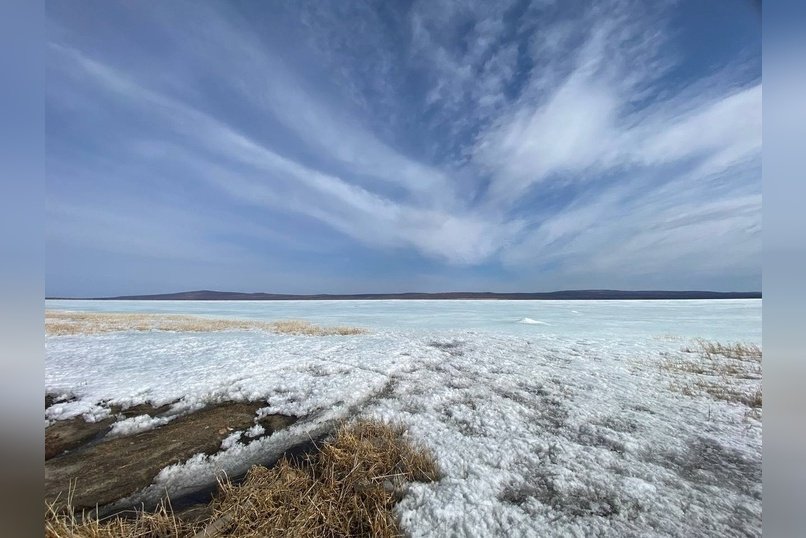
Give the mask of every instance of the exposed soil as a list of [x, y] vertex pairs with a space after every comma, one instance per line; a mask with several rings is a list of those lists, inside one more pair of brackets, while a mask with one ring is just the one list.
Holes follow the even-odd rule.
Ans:
[[[95, 422], [88, 422], [81, 417], [56, 422], [47, 427], [45, 433], [45, 457], [46, 461], [56, 456], [102, 439], [109, 431], [118, 418], [128, 418], [141, 415], [149, 415], [153, 417], [165, 415], [169, 412], [173, 404], [171, 403], [156, 407], [148, 403], [144, 403], [124, 408], [120, 406], [110, 406], [111, 417]], [[54, 404], [58, 403], [52, 395], [46, 395], [45, 400], [46, 409]]]
[[127, 418], [146, 414], [152, 416], [152, 417], [166, 415], [173, 405], [173, 403], [169, 403], [158, 407], [155, 407], [149, 403], [145, 403], [127, 407], [113, 406], [110, 407], [111, 413], [116, 415], [120, 414]]
[[[169, 465], [183, 462], [198, 453], [213, 454], [219, 451], [222, 441], [234, 431], [248, 429], [256, 423], [256, 411], [267, 404], [263, 402], [225, 402], [178, 418], [155, 429], [124, 437], [97, 440], [114, 422], [114, 418], [96, 423], [87, 423], [80, 419], [55, 423], [46, 429], [46, 440], [49, 436], [51, 456], [45, 463], [45, 499], [49, 502], [64, 502], [72, 485], [72, 506], [77, 509], [89, 509], [116, 501], [150, 485], [161, 469]], [[297, 417], [272, 415], [259, 420], [267, 435], [296, 423]], [[119, 411], [124, 415], [158, 414], [167, 410], [146, 405]], [[63, 453], [67, 446], [74, 448], [71, 452]]]
[[97, 422], [86, 422], [81, 416], [69, 420], [59, 421], [47, 427], [45, 433], [45, 461], [68, 451], [73, 450], [106, 434], [117, 420], [114, 416]]

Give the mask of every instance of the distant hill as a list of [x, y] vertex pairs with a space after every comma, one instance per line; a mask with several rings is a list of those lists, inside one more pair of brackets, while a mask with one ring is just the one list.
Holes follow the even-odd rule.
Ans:
[[762, 298], [762, 292], [669, 291], [632, 291], [610, 290], [573, 290], [533, 293], [456, 292], [432, 293], [349, 294], [344, 295], [334, 294], [301, 295], [285, 294], [228, 292], [204, 290], [162, 294], [90, 298], [49, 297], [48, 299], [122, 300], [247, 300], [256, 301], [291, 300], [372, 300], [395, 299], [407, 300], [428, 299], [445, 299], [532, 300], [618, 300], [661, 299], [717, 299]]

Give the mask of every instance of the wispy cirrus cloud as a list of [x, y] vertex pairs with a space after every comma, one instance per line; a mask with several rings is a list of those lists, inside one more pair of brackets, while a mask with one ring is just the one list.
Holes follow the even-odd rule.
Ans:
[[[355, 252], [355, 265], [371, 251], [391, 264], [408, 264], [419, 279], [462, 273], [467, 284], [535, 285], [543, 274], [551, 283], [603, 282], [633, 274], [635, 284], [663, 281], [663, 274], [691, 274], [689, 288], [726, 274], [725, 288], [760, 282], [760, 202], [761, 88], [755, 50], [733, 50], [722, 67], [703, 67], [693, 60], [670, 9], [618, 1], [575, 9], [553, 2], [416, 2], [409, 8], [356, 5], [284, 7], [248, 10], [223, 4], [157, 4], [136, 12], [123, 3], [68, 10], [50, 7], [48, 157], [53, 169], [48, 205], [54, 243], [109, 251], [110, 239], [89, 212], [79, 241], [81, 214], [66, 208], [110, 201], [122, 222], [144, 219], [137, 184], [167, 206], [183, 199], [202, 215], [208, 208], [225, 220], [213, 225], [189, 224], [206, 252], [253, 261], [267, 243], [300, 253], [275, 262], [289, 270], [304, 256], [334, 256], [334, 250], [304, 245], [338, 244], [339, 253]], [[173, 246], [158, 234], [140, 233], [136, 244], [156, 252]], [[100, 9], [112, 33], [85, 24]], [[153, 217], [167, 226], [177, 225], [162, 212]], [[256, 243], [255, 226], [270, 232]], [[147, 38], [167, 54], [144, 44]]]
[[[192, 170], [194, 178], [208, 182], [230, 197], [275, 210], [283, 209], [315, 218], [361, 242], [384, 247], [412, 246], [431, 256], [455, 263], [475, 263], [486, 258], [499, 247], [507, 230], [515, 230], [518, 224], [494, 222], [484, 215], [444, 211], [440, 206], [453, 205], [438, 188], [432, 195], [443, 194], [432, 202], [416, 205], [390, 199], [330, 174], [282, 156], [226, 124], [176, 100], [143, 87], [110, 68], [73, 50], [56, 47], [99, 85], [155, 118], [159, 117], [164, 131], [172, 131], [195, 150], [173, 150], [173, 157]], [[236, 162], [241, 167], [236, 173], [215, 162]], [[393, 170], [396, 162], [392, 160], [386, 164]], [[362, 172], [370, 175], [371, 169]]]

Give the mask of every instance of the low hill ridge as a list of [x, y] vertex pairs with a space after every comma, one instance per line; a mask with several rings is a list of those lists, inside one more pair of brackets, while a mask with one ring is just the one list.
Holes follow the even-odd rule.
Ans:
[[525, 293], [521, 292], [507, 293], [488, 292], [384, 293], [350, 294], [279, 294], [259, 292], [255, 293], [204, 290], [145, 295], [129, 295], [110, 297], [81, 298], [59, 297], [48, 297], [48, 299], [120, 300], [304, 300], [370, 300], [399, 299], [404, 300], [429, 299], [549, 300], [628, 300], [651, 299], [719, 299], [762, 298], [762, 292], [669, 291], [658, 290], [638, 291], [610, 290], [567, 290], [548, 292]]

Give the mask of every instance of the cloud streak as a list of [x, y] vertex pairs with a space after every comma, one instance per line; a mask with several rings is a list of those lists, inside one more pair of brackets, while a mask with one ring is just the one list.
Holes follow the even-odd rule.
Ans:
[[[205, 3], [188, 16], [187, 4], [155, 5], [143, 16], [118, 3], [71, 12], [50, 8], [48, 161], [52, 164], [48, 207], [51, 243], [117, 253], [115, 239], [131, 229], [138, 252], [187, 254], [188, 248], [257, 265], [265, 242], [299, 254], [273, 261], [291, 272], [301, 256], [373, 255], [438, 280], [452, 273], [467, 275], [467, 281], [532, 286], [543, 277], [552, 282], [606, 281], [632, 274], [636, 282], [664, 282], [664, 274], [690, 274], [691, 287], [721, 274], [727, 287], [760, 281], [760, 207], [761, 89], [759, 73], [730, 64], [716, 71], [693, 68], [663, 9], [641, 11], [639, 4], [618, 2], [577, 15], [552, 3], [425, 3], [383, 12], [356, 7], [354, 19], [340, 24], [341, 13], [320, 7], [244, 13], [232, 6]], [[183, 200], [195, 208], [194, 219], [173, 218], [165, 210], [146, 217], [137, 185], [148, 186], [162, 208]], [[104, 16], [118, 33], [86, 33], [86, 12]], [[78, 210], [90, 202], [117, 208], [104, 234], [103, 212]], [[149, 36], [171, 53], [159, 56], [146, 46], [131, 47]], [[194, 232], [158, 237], [161, 227], [179, 226]], [[361, 44], [349, 44], [357, 26], [364, 30]], [[223, 215], [205, 222], [205, 212]]]

